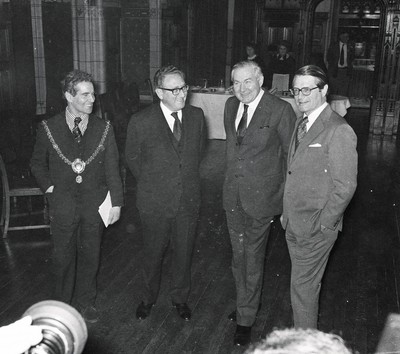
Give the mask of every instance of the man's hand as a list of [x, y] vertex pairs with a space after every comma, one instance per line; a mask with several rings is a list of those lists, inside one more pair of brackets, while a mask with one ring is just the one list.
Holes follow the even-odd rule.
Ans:
[[108, 219], [109, 225], [110, 225], [118, 221], [120, 217], [121, 207], [119, 206], [115, 206], [113, 207], [112, 207], [109, 213], [109, 217]]
[[31, 316], [26, 316], [19, 320], [18, 320], [11, 324], [6, 326], [0, 327], [0, 343], [1, 353], [6, 354], [20, 354], [25, 352], [32, 346], [36, 345], [41, 341], [43, 337], [42, 330], [39, 326], [31, 326], [32, 320]]

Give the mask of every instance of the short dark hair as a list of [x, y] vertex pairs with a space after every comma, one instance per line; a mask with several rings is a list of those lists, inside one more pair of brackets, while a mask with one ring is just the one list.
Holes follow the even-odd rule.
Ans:
[[68, 92], [73, 96], [75, 96], [77, 92], [75, 86], [81, 82], [89, 82], [93, 84], [93, 78], [91, 74], [78, 70], [73, 70], [66, 74], [66, 75], [62, 81], [62, 91], [64, 94]]
[[255, 61], [251, 60], [244, 60], [246, 61], [241, 61], [235, 64], [232, 69], [231, 74], [231, 80], [233, 80], [233, 73], [236, 69], [241, 68], [247, 67], [252, 68], [257, 78], [264, 75], [263, 74], [262, 71], [260, 67]]
[[168, 65], [161, 68], [155, 73], [154, 80], [154, 88], [158, 88], [163, 87], [163, 82], [166, 76], [172, 74], [177, 74], [181, 76], [184, 81], [185, 81], [185, 74], [179, 69], [172, 65]]
[[300, 68], [295, 72], [294, 77], [299, 76], [311, 76], [316, 77], [317, 81], [316, 85], [321, 89], [326, 85], [328, 85], [328, 79], [326, 73], [319, 67], [315, 65], [307, 65]]

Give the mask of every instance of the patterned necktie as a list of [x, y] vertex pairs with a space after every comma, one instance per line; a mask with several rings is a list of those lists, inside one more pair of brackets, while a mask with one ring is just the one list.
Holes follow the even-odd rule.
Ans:
[[82, 134], [80, 129], [79, 127], [79, 123], [83, 120], [79, 117], [76, 117], [74, 120], [74, 126], [72, 130], [72, 134], [74, 135], [75, 140], [79, 143], [80, 143], [82, 138]]
[[247, 115], [248, 105], [246, 104], [244, 104], [244, 110], [240, 121], [237, 130], [237, 138], [240, 145], [246, 132], [247, 128], [247, 119], [248, 113]]
[[181, 122], [178, 117], [178, 113], [176, 112], [171, 113], [172, 117], [173, 116], [175, 120], [173, 128], [173, 134], [176, 140], [179, 142], [181, 138], [182, 133], [182, 129]]
[[309, 117], [305, 116], [299, 125], [297, 129], [296, 136], [295, 149], [297, 150], [298, 145], [307, 133], [307, 128], [308, 118]]
[[342, 44], [341, 47], [340, 55], [340, 59], [339, 63], [342, 67], [344, 64], [344, 44]]

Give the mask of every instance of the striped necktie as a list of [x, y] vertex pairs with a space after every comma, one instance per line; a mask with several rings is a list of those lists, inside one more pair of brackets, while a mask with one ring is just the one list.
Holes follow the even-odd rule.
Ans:
[[297, 148], [301, 141], [307, 133], [307, 129], [308, 117], [306, 116], [304, 116], [297, 129], [296, 135], [295, 148], [297, 151]]
[[76, 117], [74, 120], [74, 126], [72, 130], [72, 134], [74, 135], [75, 140], [79, 143], [80, 143], [82, 138], [82, 134], [80, 129], [79, 127], [79, 123], [83, 120], [79, 117]]

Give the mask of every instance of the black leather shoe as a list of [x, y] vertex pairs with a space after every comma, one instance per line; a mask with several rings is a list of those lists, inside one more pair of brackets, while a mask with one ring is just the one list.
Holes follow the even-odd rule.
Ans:
[[246, 346], [250, 344], [251, 342], [251, 328], [253, 327], [237, 325], [236, 330], [234, 337], [234, 345], [241, 346]]
[[236, 322], [236, 310], [235, 310], [228, 315], [228, 319], [233, 322]]
[[136, 313], [136, 317], [141, 320], [143, 320], [147, 318], [150, 314], [151, 310], [154, 305], [154, 303], [146, 304], [143, 303], [145, 302], [141, 302], [137, 308]]
[[191, 318], [191, 311], [187, 304], [185, 303], [178, 303], [172, 302], [173, 305], [177, 310], [179, 316], [186, 321], [189, 321]]

